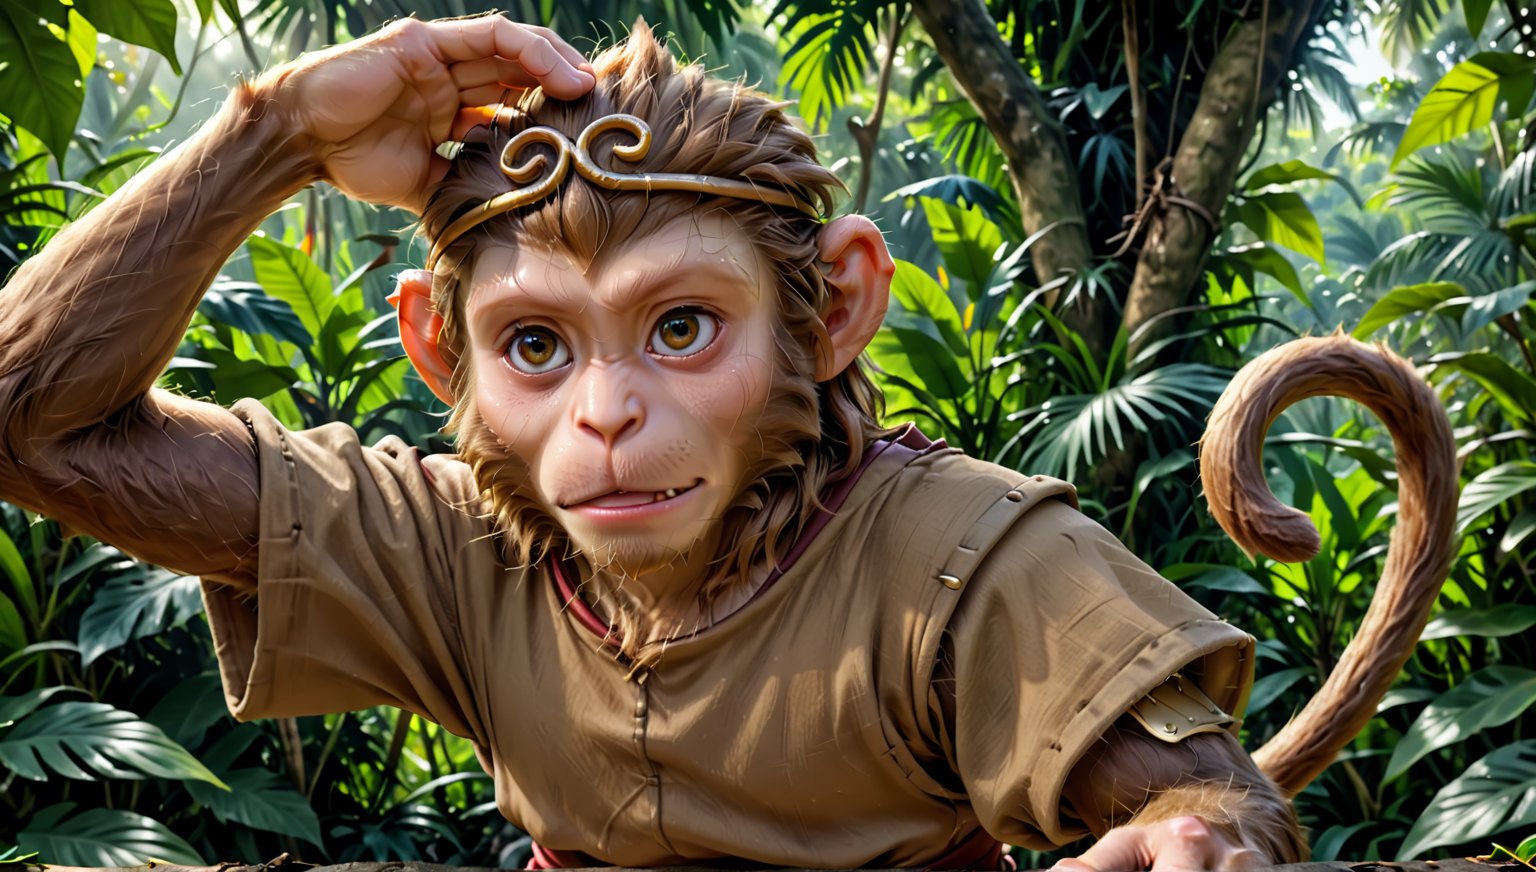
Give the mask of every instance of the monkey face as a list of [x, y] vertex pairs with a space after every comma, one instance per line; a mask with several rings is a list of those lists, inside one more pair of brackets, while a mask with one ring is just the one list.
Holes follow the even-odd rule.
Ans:
[[743, 233], [720, 211], [683, 217], [631, 239], [585, 269], [558, 251], [492, 245], [478, 254], [465, 314], [476, 404], [489, 433], [527, 465], [530, 494], [566, 532], [572, 544], [598, 565], [631, 575], [657, 570], [717, 541], [721, 517], [744, 486], [760, 441], [756, 428], [776, 375], [773, 272]]

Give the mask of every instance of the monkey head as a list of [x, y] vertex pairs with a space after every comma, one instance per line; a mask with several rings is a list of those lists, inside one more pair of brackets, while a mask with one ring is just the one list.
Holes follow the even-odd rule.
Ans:
[[[857, 359], [882, 323], [893, 267], [878, 229], [861, 216], [824, 223], [806, 212], [828, 214], [840, 182], [817, 162], [812, 140], [783, 114], [781, 104], [743, 85], [712, 79], [697, 65], [682, 66], [641, 26], [627, 41], [595, 58], [596, 88], [570, 103], [529, 91], [471, 136], [423, 213], [422, 228], [434, 245], [434, 269], [403, 274], [398, 292], [403, 341], [421, 377], [455, 409], [449, 426], [474, 474], [510, 562], [528, 563], [550, 553], [631, 578], [685, 566], [706, 599], [736, 578], [771, 565], [808, 520], [824, 483], [856, 467], [868, 442], [879, 435], [879, 398]], [[614, 172], [693, 175], [743, 182], [774, 197], [693, 191], [611, 190], [575, 172], [526, 205], [484, 218], [486, 204], [529, 178], [573, 159], [553, 146], [582, 141], [577, 160]], [[593, 122], [621, 113], [650, 127], [649, 148], [634, 149], [634, 136], [624, 131], [584, 139]], [[503, 156], [509, 140], [537, 129], [529, 154]]]

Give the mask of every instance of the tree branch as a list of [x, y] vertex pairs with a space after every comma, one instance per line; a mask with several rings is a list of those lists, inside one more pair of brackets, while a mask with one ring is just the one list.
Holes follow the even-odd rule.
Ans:
[[[996, 23], [981, 0], [914, 0], [912, 8], [949, 70], [981, 115], [1005, 156], [1019, 203], [1024, 233], [1031, 234], [1053, 223], [1057, 226], [1034, 244], [1031, 253], [1037, 279], [1041, 284], [1088, 266], [1093, 258], [1084, 211], [1077, 185], [1077, 172], [1061, 125], [1052, 117], [1039, 90], [1002, 39]], [[1084, 336], [1092, 349], [1105, 347], [1106, 300], [1082, 299], [1062, 316], [1068, 325]]]
[[[1317, 0], [1270, 7], [1264, 17], [1239, 23], [1211, 63], [1194, 113], [1182, 137], [1172, 165], [1172, 192], [1218, 217], [1234, 187], [1241, 159], [1254, 136], [1255, 121], [1268, 106], [1275, 84], [1310, 21]], [[1215, 233], [1209, 222], [1194, 209], [1176, 203], [1151, 217], [1125, 308], [1125, 328], [1132, 334], [1161, 312], [1184, 305], [1194, 291]], [[1170, 317], [1142, 332], [1129, 350], [1130, 357], [1179, 325]]]

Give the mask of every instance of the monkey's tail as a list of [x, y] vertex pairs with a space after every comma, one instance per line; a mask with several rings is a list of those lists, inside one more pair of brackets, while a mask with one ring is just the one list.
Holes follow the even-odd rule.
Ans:
[[1263, 442], [1270, 425], [1285, 407], [1310, 396], [1335, 395], [1357, 400], [1375, 413], [1391, 433], [1396, 456], [1399, 507], [1384, 570], [1362, 624], [1319, 691], [1290, 723], [1253, 755], [1256, 762], [1288, 795], [1295, 795], [1328, 765], [1368, 721], [1412, 651], [1448, 571], [1452, 554], [1459, 471], [1451, 425], [1437, 397], [1409, 363], [1384, 348], [1338, 335], [1293, 340], [1258, 357], [1237, 374], [1213, 410], [1201, 451], [1201, 476], [1212, 514], [1247, 554], [1262, 553], [1284, 562], [1306, 561], [1316, 555], [1321, 539], [1306, 514], [1281, 504], [1268, 489], [1261, 466]]

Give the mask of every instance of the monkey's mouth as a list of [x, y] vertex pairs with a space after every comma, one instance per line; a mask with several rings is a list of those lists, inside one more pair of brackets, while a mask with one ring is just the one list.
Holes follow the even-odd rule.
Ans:
[[655, 491], [634, 491], [618, 490], [566, 505], [566, 509], [592, 508], [603, 509], [618, 509], [631, 508], [665, 502], [674, 499], [695, 489], [703, 480], [699, 479], [685, 486]]

